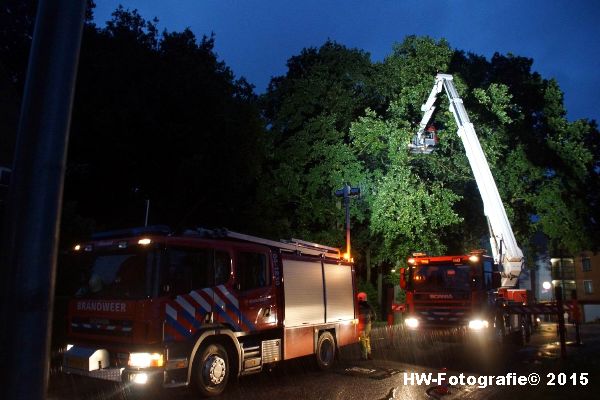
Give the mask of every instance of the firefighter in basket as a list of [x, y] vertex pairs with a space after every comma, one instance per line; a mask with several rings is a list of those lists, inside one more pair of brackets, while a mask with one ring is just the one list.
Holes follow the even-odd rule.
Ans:
[[359, 338], [361, 350], [361, 360], [372, 360], [370, 342], [371, 324], [376, 315], [371, 305], [367, 301], [367, 294], [361, 291], [357, 296], [359, 308]]

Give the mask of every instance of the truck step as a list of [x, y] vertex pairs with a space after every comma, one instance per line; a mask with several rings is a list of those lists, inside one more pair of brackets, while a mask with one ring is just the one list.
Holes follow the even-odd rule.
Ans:
[[249, 358], [244, 360], [244, 371], [245, 371], [257, 368], [260, 369], [261, 367], [261, 359], [260, 357], [257, 357], [253, 358]]
[[243, 347], [243, 359], [245, 360], [247, 359], [259, 357], [260, 359], [261, 347], [259, 346], [253, 346], [251, 347]]

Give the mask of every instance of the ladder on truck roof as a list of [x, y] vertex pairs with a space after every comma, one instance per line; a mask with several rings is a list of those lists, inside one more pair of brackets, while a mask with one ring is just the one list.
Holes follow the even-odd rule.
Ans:
[[194, 230], [185, 232], [184, 235], [197, 235], [205, 237], [218, 238], [228, 238], [253, 243], [260, 244], [281, 249], [281, 250], [303, 254], [313, 255], [336, 259], [341, 259], [341, 254], [338, 248], [328, 246], [293, 238], [289, 240], [285, 240], [277, 241], [258, 237], [231, 231], [224, 229], [217, 229], [213, 230], [209, 229], [199, 228]]

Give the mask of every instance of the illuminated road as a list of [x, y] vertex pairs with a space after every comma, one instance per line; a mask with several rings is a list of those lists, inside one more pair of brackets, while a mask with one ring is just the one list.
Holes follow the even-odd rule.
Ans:
[[[453, 341], [448, 337], [422, 335], [412, 341], [385, 327], [373, 332], [374, 361], [358, 361], [359, 350], [355, 347], [345, 348], [334, 370], [323, 373], [315, 368], [311, 359], [304, 359], [286, 363], [272, 371], [241, 378], [237, 383], [233, 383], [223, 395], [217, 398], [222, 400], [283, 399], [424, 399], [432, 398], [460, 399], [559, 399], [568, 396], [578, 399], [599, 398], [600, 382], [600, 325], [590, 325], [582, 327], [582, 335], [585, 345], [581, 347], [567, 346], [568, 359], [561, 361], [555, 325], [547, 324], [542, 326], [529, 345], [521, 348], [512, 346], [498, 346], [489, 341], [481, 344], [469, 344]], [[482, 375], [505, 376], [512, 372], [515, 377], [537, 373], [542, 379], [538, 386], [491, 386], [480, 388], [474, 385], [450, 385], [448, 394], [442, 396], [433, 390], [436, 384], [410, 384], [410, 373], [432, 373], [435, 378], [443, 367], [448, 376], [476, 379]], [[118, 385], [73, 378], [59, 373], [52, 373], [49, 399], [125, 399], [134, 397], [129, 390]], [[195, 398], [185, 393], [166, 392], [158, 398], [183, 400]], [[588, 372], [589, 384], [581, 386], [580, 374]], [[547, 374], [555, 374], [554, 386], [547, 385], [552, 376]], [[567, 338], [574, 339], [574, 334], [570, 327]], [[577, 385], [572, 385], [573, 373], [577, 373], [575, 381]]]

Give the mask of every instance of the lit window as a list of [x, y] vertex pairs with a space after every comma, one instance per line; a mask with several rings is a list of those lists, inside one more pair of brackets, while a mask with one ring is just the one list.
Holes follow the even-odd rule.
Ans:
[[592, 294], [593, 292], [593, 288], [592, 281], [590, 280], [585, 280], [583, 281], [584, 289], [584, 293], [587, 294]]

